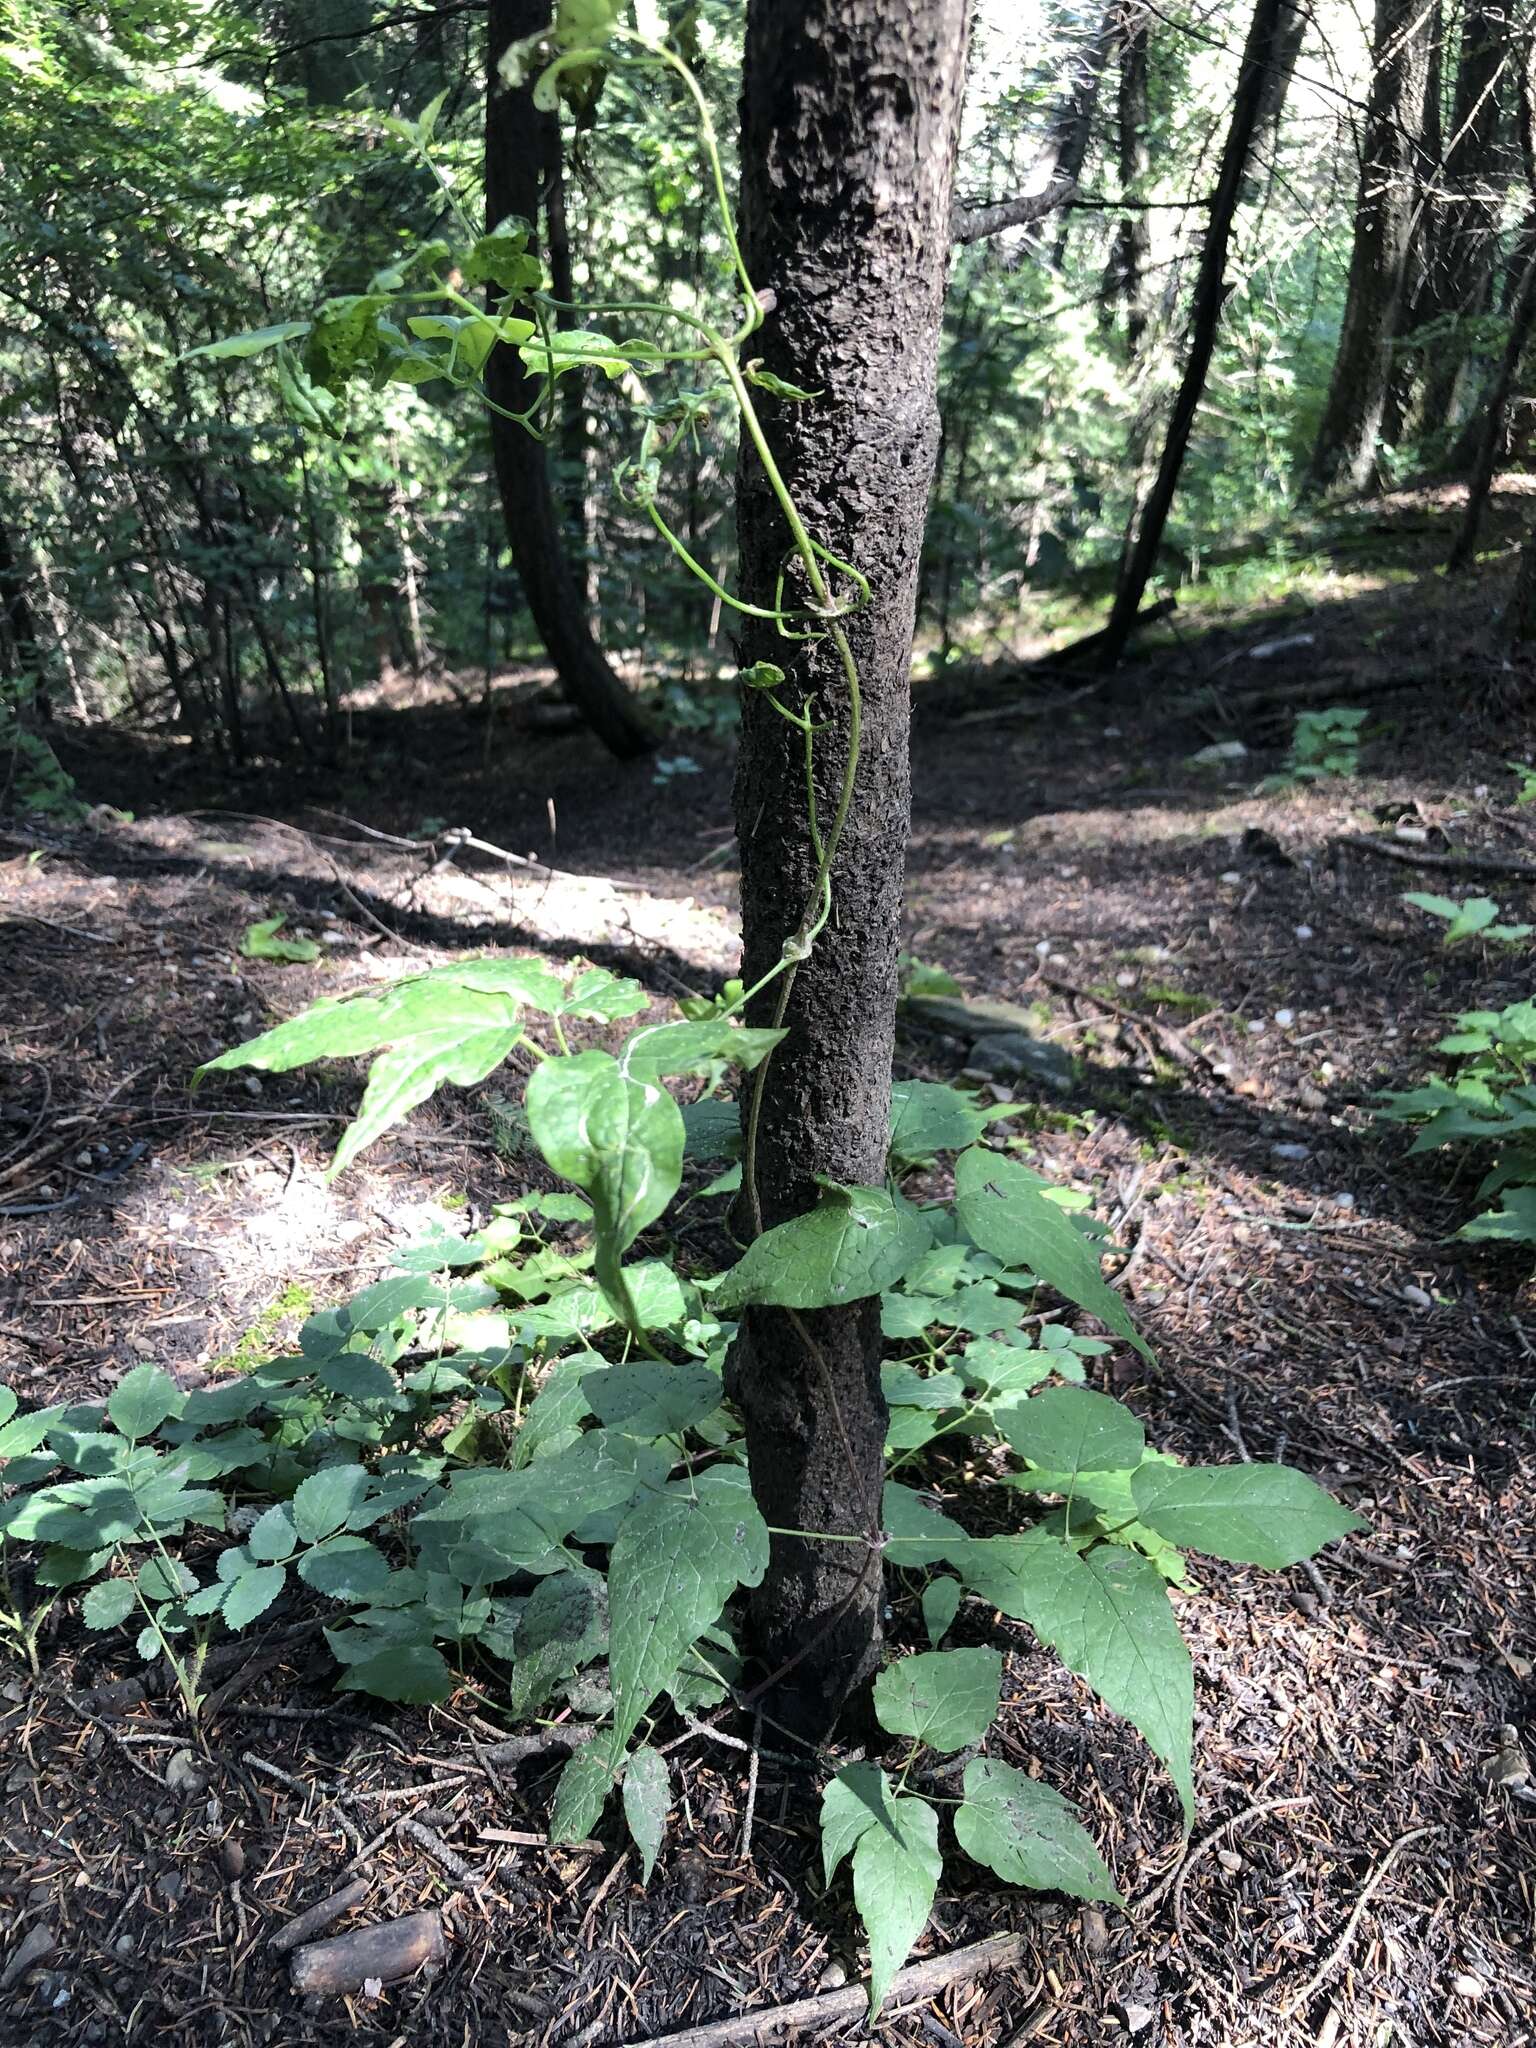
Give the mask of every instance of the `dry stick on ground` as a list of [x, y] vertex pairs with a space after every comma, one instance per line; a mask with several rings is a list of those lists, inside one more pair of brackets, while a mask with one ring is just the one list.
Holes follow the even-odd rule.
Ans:
[[349, 1911], [365, 1902], [371, 1889], [371, 1879], [359, 1878], [323, 1899], [282, 1926], [270, 1938], [269, 1946], [275, 1953], [283, 1953], [302, 1944], [331, 1925]]
[[1405, 864], [1473, 877], [1479, 875], [1536, 881], [1536, 863], [1509, 857], [1462, 852], [1442, 853], [1364, 835], [1337, 835], [1328, 842], [1333, 847], [1363, 852]]
[[1353, 1941], [1365, 1908], [1385, 1877], [1401, 1850], [1412, 1842], [1439, 1831], [1435, 1826], [1424, 1826], [1408, 1831], [1394, 1842], [1362, 1889], [1339, 1938], [1316, 1971], [1282, 2009], [1281, 2018], [1289, 2019], [1314, 1996], [1332, 1977], [1344, 1960]]
[[[792, 2029], [816, 2028], [820, 2040], [831, 2026], [866, 2015], [869, 1997], [863, 1986], [857, 1985], [772, 2008], [764, 2008], [651, 2039], [641, 2048], [737, 2048]], [[1026, 1943], [1022, 1935], [1003, 1935], [900, 1969], [892, 1981], [888, 1995], [887, 2014], [903, 2001], [926, 1999], [951, 1986], [1018, 1963], [1024, 1958]]]
[[1203, 1066], [1215, 1072], [1218, 1066], [1216, 1058], [1194, 1047], [1173, 1027], [1095, 991], [1041, 968], [1038, 976], [1050, 986], [1077, 999], [1092, 1003], [1122, 1019], [1157, 1035], [1178, 1063], [1188, 1069]]
[[1147, 1893], [1135, 1903], [1138, 1914], [1147, 1912], [1176, 1884], [1181, 1888], [1194, 1867], [1223, 1840], [1247, 1822], [1268, 1813], [1311, 1803], [1311, 1795], [1295, 1795], [1258, 1803], [1233, 1816], [1215, 1828]]

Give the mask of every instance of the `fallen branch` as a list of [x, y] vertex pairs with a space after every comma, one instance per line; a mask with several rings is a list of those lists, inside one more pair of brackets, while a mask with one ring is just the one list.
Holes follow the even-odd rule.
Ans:
[[1368, 835], [1337, 835], [1329, 841], [1331, 846], [1356, 850], [1409, 865], [1470, 876], [1479, 875], [1536, 881], [1536, 863], [1511, 857], [1460, 852], [1442, 853]]
[[1215, 1071], [1220, 1063], [1217, 1058], [1194, 1047], [1173, 1027], [1147, 1014], [1042, 968], [1039, 977], [1050, 986], [1077, 999], [1092, 1003], [1124, 1020], [1147, 1030], [1159, 1038], [1179, 1065], [1189, 1069], [1203, 1066]]
[[1434, 1826], [1424, 1826], [1405, 1833], [1393, 1843], [1362, 1889], [1339, 1938], [1318, 1968], [1282, 2010], [1282, 2017], [1288, 2019], [1311, 2000], [1332, 1977], [1343, 1961], [1353, 1941], [1366, 1906], [1386, 1876], [1400, 1851], [1410, 1843], [1438, 1831]]
[[[829, 2026], [865, 2016], [869, 2005], [865, 1987], [857, 1985], [775, 2007], [760, 2009], [652, 2039], [641, 2048], [738, 2048], [738, 2044], [758, 2043], [768, 2033], [808, 2028], [816, 2029], [813, 2038], [824, 2038]], [[907, 2000], [926, 1999], [950, 1986], [1020, 1962], [1025, 1954], [1025, 1939], [1019, 1935], [1003, 1935], [901, 1969], [891, 1982], [887, 2009]]]
[[426, 1965], [443, 1961], [446, 1951], [442, 1919], [436, 1911], [420, 1911], [395, 1920], [356, 1929], [335, 1938], [295, 1950], [289, 1968], [294, 1989], [301, 1994], [331, 1995], [359, 1991], [369, 1980], [384, 1984], [407, 1978]]
[[321, 1932], [349, 1911], [365, 1902], [371, 1889], [370, 1879], [358, 1879], [323, 1899], [285, 1924], [272, 1935], [269, 1945], [275, 1953], [284, 1953], [309, 1941], [311, 1937]]
[[[1050, 654], [1039, 666], [1057, 669], [1074, 665], [1109, 644], [1110, 629], [1107, 625]], [[1169, 595], [1138, 611], [1127, 635], [1136, 633], [1177, 611], [1176, 596]]]

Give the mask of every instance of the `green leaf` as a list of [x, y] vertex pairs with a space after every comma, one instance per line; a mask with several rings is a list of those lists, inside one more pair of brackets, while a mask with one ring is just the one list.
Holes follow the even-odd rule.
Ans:
[[744, 1027], [725, 1017], [695, 1021], [673, 1022], [645, 1028], [626, 1042], [618, 1059], [622, 1070], [634, 1080], [654, 1080], [666, 1076], [707, 1071], [715, 1061], [726, 1060], [747, 1070], [755, 1068], [787, 1034], [784, 1030]]
[[1212, 1467], [1184, 1467], [1152, 1462], [1134, 1472], [1130, 1483], [1138, 1517], [1169, 1542], [1233, 1562], [1283, 1569], [1310, 1557], [1333, 1539], [1367, 1526], [1302, 1473], [1287, 1466], [1261, 1463]]
[[338, 1684], [339, 1690], [361, 1692], [390, 1701], [411, 1704], [432, 1704], [446, 1699], [455, 1688], [454, 1674], [438, 1650], [432, 1644], [409, 1640], [349, 1664]]
[[198, 1582], [193, 1573], [181, 1562], [154, 1555], [147, 1559], [137, 1573], [137, 1590], [144, 1600], [154, 1603], [176, 1600], [196, 1591]]
[[1123, 1302], [1101, 1277], [1099, 1252], [1046, 1192], [1050, 1185], [1015, 1161], [977, 1146], [960, 1153], [956, 1166], [956, 1207], [960, 1223], [973, 1242], [1011, 1267], [1026, 1267], [1045, 1283], [1135, 1345], [1150, 1360], [1151, 1349], [1135, 1330]]
[[1190, 1660], [1159, 1572], [1146, 1558], [1120, 1546], [1106, 1543], [1082, 1556], [1039, 1527], [1020, 1537], [980, 1539], [951, 1552], [950, 1560], [966, 1583], [1005, 1612], [1023, 1620], [1109, 1705], [1135, 1725], [1170, 1771], [1190, 1824], [1194, 1815], [1191, 1765], [1193, 1682]]
[[132, 1581], [121, 1578], [110, 1578], [98, 1582], [89, 1588], [82, 1602], [81, 1614], [86, 1626], [95, 1632], [119, 1626], [136, 1606]]
[[184, 1398], [169, 1375], [159, 1367], [146, 1363], [132, 1369], [119, 1381], [107, 1403], [107, 1413], [116, 1428], [130, 1441], [138, 1441], [151, 1435], [163, 1421], [180, 1412]]
[[580, 1384], [592, 1411], [604, 1425], [626, 1435], [647, 1439], [678, 1435], [715, 1412], [724, 1397], [720, 1375], [704, 1363], [686, 1360], [673, 1366], [650, 1361], [602, 1367], [585, 1373]]
[[247, 1537], [247, 1547], [252, 1558], [260, 1562], [269, 1563], [287, 1559], [296, 1546], [294, 1521], [290, 1509], [284, 1505], [276, 1505], [264, 1511], [252, 1526]]
[[366, 1538], [356, 1535], [340, 1535], [301, 1555], [297, 1565], [299, 1578], [316, 1591], [335, 1600], [362, 1601], [372, 1599], [384, 1587], [390, 1576], [390, 1567], [384, 1555]]
[[312, 963], [320, 957], [320, 946], [312, 940], [277, 937], [286, 919], [281, 916], [254, 923], [248, 927], [241, 941], [240, 950], [243, 957], [292, 963]]
[[920, 1213], [878, 1189], [829, 1187], [815, 1210], [761, 1233], [711, 1295], [716, 1308], [735, 1309], [754, 1302], [801, 1309], [829, 1306], [866, 1298], [893, 1286], [932, 1243], [932, 1232]]
[[768, 1562], [768, 1533], [739, 1467], [717, 1467], [700, 1474], [693, 1487], [675, 1486], [642, 1501], [621, 1523], [609, 1560], [610, 1668], [616, 1706], [608, 1754], [615, 1764], [649, 1704], [667, 1684], [694, 1640], [717, 1619], [728, 1596], [739, 1585], [756, 1586]]
[[529, 1079], [524, 1105], [533, 1137], [553, 1170], [582, 1189], [593, 1203], [596, 1244], [595, 1273], [607, 1299], [623, 1314], [622, 1254], [646, 1226], [661, 1215], [681, 1184], [683, 1127], [678, 1105], [664, 1087], [628, 1076], [611, 1055], [594, 1050], [544, 1061]]
[[924, 1587], [921, 1598], [921, 1610], [925, 1627], [930, 1643], [936, 1648], [953, 1622], [960, 1606], [963, 1590], [959, 1581], [947, 1575], [931, 1578]]
[[14, 1390], [8, 1385], [0, 1383], [0, 1428], [10, 1422], [17, 1412], [18, 1398]]
[[1000, 1701], [1002, 1658], [998, 1652], [985, 1647], [916, 1653], [884, 1668], [875, 1679], [873, 1694], [876, 1719], [891, 1733], [911, 1736], [940, 1751], [951, 1752], [980, 1741], [996, 1715]]
[[360, 1464], [328, 1466], [305, 1479], [296, 1490], [290, 1507], [295, 1532], [301, 1542], [314, 1543], [342, 1528], [357, 1509], [369, 1486], [369, 1474]]
[[455, 1474], [447, 1490], [415, 1516], [410, 1529], [423, 1568], [456, 1573], [467, 1583], [479, 1578], [489, 1583], [523, 1570], [545, 1573], [568, 1563], [560, 1545], [588, 1517], [627, 1504], [641, 1483], [637, 1464], [643, 1448], [629, 1439], [611, 1439], [601, 1432], [590, 1432], [569, 1448], [516, 1471], [473, 1469]]
[[945, 1084], [910, 1080], [896, 1082], [892, 1088], [890, 1154], [893, 1162], [899, 1166], [926, 1164], [942, 1151], [961, 1151], [984, 1133], [990, 1119], [971, 1097]]
[[511, 1640], [512, 1668], [509, 1679], [507, 1709], [514, 1719], [522, 1719], [540, 1711], [557, 1685], [603, 1653], [608, 1643], [607, 1588], [601, 1574], [576, 1566], [541, 1579], [523, 1606], [513, 1628]]
[[562, 1770], [558, 1784], [549, 1826], [550, 1841], [557, 1844], [579, 1841], [590, 1835], [614, 1786], [614, 1773], [599, 1742], [589, 1742], [572, 1755]]
[[451, 1023], [435, 1030], [422, 1031], [407, 1042], [383, 1052], [373, 1064], [358, 1115], [345, 1134], [325, 1178], [332, 1180], [368, 1145], [400, 1121], [445, 1082], [467, 1088], [499, 1067], [523, 1038], [519, 1025], [496, 1026], [468, 1031]]
[[1062, 1476], [1067, 1483], [1055, 1489], [1069, 1494], [1079, 1471], [1127, 1470], [1139, 1464], [1145, 1450], [1145, 1433], [1138, 1419], [1118, 1401], [1083, 1387], [1070, 1385], [1051, 1388], [1007, 1409], [998, 1420], [1012, 1448], [1031, 1463]]
[[936, 1812], [921, 1799], [895, 1796], [883, 1774], [872, 1764], [857, 1764], [840, 1771], [825, 1790], [822, 1807], [823, 1864], [828, 1884], [844, 1856], [852, 1850], [855, 1904], [869, 1939], [871, 1955], [870, 2011], [877, 2012], [894, 1975], [925, 1926], [942, 1868]]
[[977, 1757], [967, 1764], [963, 1778], [964, 1800], [955, 1814], [955, 1834], [965, 1853], [1006, 1881], [1039, 1890], [1056, 1890], [1084, 1900], [1124, 1903], [1092, 1840], [1067, 1801], [1051, 1787], [1002, 1762]]
[[223, 1601], [221, 1612], [227, 1627], [236, 1631], [243, 1629], [267, 1610], [282, 1592], [286, 1582], [286, 1568], [280, 1564], [261, 1565], [244, 1572], [231, 1583]]
[[204, 359], [213, 360], [242, 359], [256, 355], [308, 334], [312, 322], [301, 320], [283, 322], [229, 336], [191, 349], [184, 353], [182, 360]]
[[882, 1519], [886, 1540], [886, 1554], [894, 1565], [917, 1568], [948, 1560], [954, 1546], [968, 1543], [964, 1529], [949, 1517], [927, 1507], [916, 1492], [894, 1480], [885, 1483], [882, 1500]]
[[640, 1851], [642, 1864], [642, 1885], [648, 1883], [664, 1837], [666, 1820], [671, 1801], [671, 1781], [666, 1761], [659, 1753], [647, 1746], [633, 1752], [626, 1761], [622, 1785], [623, 1810], [631, 1835]]

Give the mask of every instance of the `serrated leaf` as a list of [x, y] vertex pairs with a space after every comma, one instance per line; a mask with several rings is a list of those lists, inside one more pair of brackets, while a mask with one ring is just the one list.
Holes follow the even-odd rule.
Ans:
[[828, 1884], [845, 1855], [852, 1851], [855, 1904], [869, 1939], [871, 1955], [870, 2014], [878, 2012], [890, 1982], [926, 1923], [943, 1863], [937, 1844], [937, 1814], [922, 1799], [895, 1796], [883, 1774], [872, 1764], [857, 1764], [841, 1770], [825, 1790], [822, 1808], [823, 1864]]
[[473, 1469], [454, 1474], [447, 1490], [413, 1518], [410, 1532], [423, 1569], [454, 1572], [468, 1583], [478, 1578], [490, 1584], [521, 1570], [546, 1573], [569, 1563], [560, 1546], [589, 1517], [629, 1502], [640, 1484], [639, 1445], [630, 1439], [609, 1439], [604, 1432], [590, 1432], [572, 1446], [515, 1471]]
[[286, 1567], [280, 1564], [267, 1564], [244, 1572], [230, 1584], [220, 1611], [227, 1626], [237, 1632], [266, 1612], [280, 1594], [286, 1583]]
[[124, 1437], [136, 1442], [151, 1435], [160, 1424], [180, 1411], [183, 1398], [169, 1374], [153, 1364], [142, 1364], [130, 1371], [119, 1381], [107, 1403], [107, 1413], [115, 1427]]
[[878, 1673], [873, 1690], [875, 1715], [881, 1726], [891, 1733], [911, 1736], [942, 1752], [952, 1752], [980, 1741], [995, 1717], [1000, 1703], [1002, 1659], [998, 1652], [984, 1647], [920, 1653], [900, 1659]]
[[1145, 1451], [1145, 1433], [1139, 1420], [1120, 1402], [1081, 1386], [1059, 1386], [1008, 1407], [998, 1421], [1012, 1448], [1033, 1465], [1044, 1467], [1065, 1481], [1054, 1489], [1069, 1494], [1079, 1472], [1124, 1471], [1136, 1467]]
[[194, 1574], [182, 1563], [155, 1555], [147, 1559], [138, 1571], [136, 1583], [140, 1597], [153, 1603], [177, 1600], [196, 1591], [199, 1584]]
[[671, 1801], [671, 1780], [665, 1759], [653, 1749], [642, 1747], [633, 1752], [626, 1761], [622, 1783], [622, 1805], [629, 1831], [641, 1854], [643, 1885], [648, 1883], [664, 1837], [666, 1820]]
[[295, 1527], [290, 1509], [284, 1505], [276, 1505], [264, 1511], [248, 1532], [246, 1543], [251, 1557], [258, 1562], [269, 1563], [288, 1558], [295, 1547]]
[[956, 1166], [956, 1209], [961, 1225], [973, 1242], [1011, 1267], [1025, 1267], [1046, 1284], [1128, 1340], [1150, 1360], [1152, 1351], [1135, 1329], [1122, 1300], [1102, 1278], [1099, 1251], [1047, 1194], [1049, 1184], [1014, 1160], [977, 1146], [960, 1153]]
[[[8, 1461], [29, 1455], [43, 1443], [65, 1412], [62, 1406], [55, 1406], [20, 1414], [14, 1413], [0, 1427], [0, 1458]], [[15, 1395], [7, 1388], [13, 1402]]]
[[869, 1297], [893, 1286], [932, 1243], [932, 1232], [918, 1210], [895, 1203], [882, 1189], [828, 1187], [816, 1209], [760, 1234], [710, 1297], [716, 1308], [732, 1310], [754, 1303], [797, 1308], [829, 1306]]
[[582, 1391], [593, 1412], [606, 1427], [644, 1440], [677, 1435], [716, 1411], [724, 1395], [720, 1376], [704, 1363], [686, 1360], [674, 1365], [644, 1360], [589, 1370], [581, 1380]]
[[454, 1674], [438, 1650], [427, 1642], [407, 1641], [349, 1663], [337, 1689], [366, 1693], [378, 1698], [408, 1704], [432, 1704], [446, 1699], [455, 1688]]
[[121, 1578], [110, 1578], [98, 1582], [89, 1589], [82, 1600], [81, 1617], [90, 1630], [101, 1631], [120, 1625], [136, 1607], [132, 1581]]
[[1145, 1557], [1117, 1545], [1104, 1544], [1081, 1556], [1042, 1527], [1018, 1537], [974, 1540], [950, 1552], [950, 1560], [965, 1582], [1004, 1612], [1024, 1620], [1109, 1705], [1135, 1725], [1170, 1771], [1190, 1824], [1194, 1815], [1191, 1764], [1193, 1681], [1190, 1659], [1159, 1572]]
[[886, 1482], [882, 1497], [882, 1523], [886, 1539], [886, 1554], [892, 1564], [911, 1568], [924, 1567], [947, 1560], [954, 1545], [968, 1542], [963, 1527], [941, 1512], [928, 1508], [916, 1492], [894, 1480]]
[[390, 1576], [390, 1565], [381, 1552], [364, 1537], [342, 1534], [304, 1553], [297, 1565], [299, 1577], [317, 1592], [338, 1600], [361, 1601], [373, 1598], [386, 1584]]
[[891, 1160], [899, 1165], [915, 1165], [930, 1162], [941, 1152], [963, 1150], [983, 1134], [990, 1119], [973, 1098], [946, 1084], [909, 1080], [892, 1084], [890, 1150]]
[[524, 1604], [511, 1633], [512, 1668], [509, 1679], [507, 1708], [515, 1720], [538, 1712], [561, 1681], [573, 1675], [602, 1653], [608, 1643], [608, 1609], [606, 1585], [600, 1574], [578, 1567], [543, 1577]]
[[960, 1606], [963, 1590], [959, 1581], [946, 1574], [928, 1580], [921, 1595], [921, 1610], [925, 1627], [930, 1642], [936, 1649], [953, 1622]]
[[589, 1742], [573, 1754], [561, 1770], [548, 1832], [552, 1843], [576, 1842], [591, 1835], [614, 1784], [614, 1774], [599, 1743]]
[[361, 1404], [395, 1400], [399, 1392], [399, 1384], [394, 1374], [376, 1360], [361, 1352], [336, 1354], [316, 1363], [315, 1375], [320, 1384], [340, 1397]]
[[955, 1834], [965, 1853], [1006, 1881], [1039, 1890], [1057, 1890], [1085, 1900], [1125, 1903], [1092, 1840], [1067, 1801], [1051, 1787], [1002, 1762], [977, 1757], [966, 1765], [963, 1782], [964, 1800], [955, 1813]]
[[309, 1476], [298, 1487], [289, 1506], [294, 1530], [300, 1542], [315, 1543], [342, 1528], [358, 1508], [369, 1487], [369, 1474], [361, 1465], [350, 1464], [327, 1467]]
[[1159, 1462], [1140, 1467], [1131, 1477], [1131, 1493], [1140, 1519], [1172, 1544], [1231, 1561], [1281, 1570], [1315, 1554], [1330, 1540], [1367, 1526], [1303, 1473], [1282, 1465], [1255, 1463], [1226, 1467], [1182, 1467]]
[[725, 1601], [738, 1585], [758, 1585], [768, 1564], [768, 1533], [739, 1468], [717, 1467], [700, 1474], [693, 1487], [673, 1486], [642, 1501], [620, 1524], [609, 1562], [610, 1670], [616, 1708], [607, 1754], [616, 1762], [651, 1701], [662, 1691], [696, 1638], [718, 1618]]
[[595, 1274], [608, 1300], [622, 1310], [621, 1257], [642, 1230], [661, 1215], [681, 1184], [683, 1125], [676, 1101], [660, 1084], [629, 1077], [611, 1055], [596, 1050], [545, 1060], [529, 1078], [524, 1105], [533, 1137], [553, 1170], [582, 1189], [593, 1204], [596, 1243]]

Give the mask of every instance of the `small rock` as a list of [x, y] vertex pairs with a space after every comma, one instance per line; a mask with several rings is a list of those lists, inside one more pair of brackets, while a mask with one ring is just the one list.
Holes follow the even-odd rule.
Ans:
[[1401, 1290], [1403, 1298], [1414, 1306], [1423, 1309], [1428, 1309], [1433, 1305], [1431, 1295], [1424, 1289], [1413, 1283], [1405, 1283]]
[[1356, 1197], [1347, 1191], [1338, 1193], [1333, 1197], [1334, 1205], [1340, 1209], [1353, 1210], [1356, 1205]]
[[207, 1788], [207, 1780], [190, 1749], [184, 1748], [174, 1752], [167, 1764], [164, 1781], [168, 1789], [184, 1797], [200, 1796]]
[[1279, 1008], [1274, 1013], [1274, 1023], [1283, 1028], [1288, 1027], [1294, 1023], [1294, 1011], [1288, 1008]]
[[1327, 1109], [1327, 1098], [1325, 1094], [1309, 1083], [1304, 1083], [1299, 1086], [1297, 1100], [1302, 1107], [1315, 1112]]
[[824, 1969], [817, 1981], [817, 1988], [820, 1993], [835, 1990], [845, 1986], [848, 1980], [847, 1969], [842, 1962], [833, 1959]]
[[1194, 767], [1214, 767], [1246, 760], [1249, 751], [1243, 741], [1232, 739], [1212, 743], [1187, 757], [1187, 765]]
[[1314, 935], [1314, 930], [1310, 925], [1304, 923], [1294, 926], [1293, 932], [1296, 939], [1303, 942], [1310, 940]]
[[1230, 1874], [1236, 1874], [1245, 1868], [1245, 1862], [1240, 1853], [1229, 1849], [1223, 1849], [1216, 1852], [1216, 1860], [1220, 1866]]
[[166, 1871], [156, 1878], [154, 1886], [155, 1893], [169, 1904], [175, 1905], [180, 1899], [185, 1887], [185, 1880], [178, 1871]]
[[1090, 1954], [1099, 1955], [1107, 1945], [1109, 1936], [1107, 1923], [1102, 1912], [1095, 1907], [1089, 1906], [1084, 1908], [1081, 1919], [1084, 1944]]
[[1247, 1024], [1247, 1030], [1252, 1035], [1258, 1035], [1264, 1033], [1267, 1028], [1267, 1020], [1261, 1019], [1250, 1019]]
[[1235, 869], [1221, 872], [1220, 879], [1224, 884], [1232, 886], [1240, 884], [1243, 879], [1241, 872]]
[[1120, 2016], [1127, 2033], [1134, 2035], [1145, 2030], [1154, 2020], [1156, 2016], [1154, 2009], [1139, 2003], [1126, 2003], [1119, 2007]]
[[264, 1092], [263, 1083], [258, 1075], [253, 1074], [243, 1077], [243, 1085], [246, 1092], [254, 1097], [259, 1097]]
[[1452, 1990], [1459, 1997], [1474, 2000], [1482, 1997], [1486, 1988], [1481, 1978], [1472, 1972], [1460, 1972], [1452, 1979]]
[[246, 1865], [245, 1851], [238, 1840], [230, 1838], [219, 1845], [218, 1860], [221, 1873], [227, 1881], [234, 1882], [243, 1875]]
[[7, 1989], [28, 1971], [39, 1963], [54, 1950], [55, 1939], [52, 1929], [44, 1923], [39, 1923], [28, 1932], [0, 1972], [0, 1990]]
[[1272, 1157], [1277, 1160], [1289, 1162], [1300, 1162], [1310, 1158], [1310, 1148], [1304, 1144], [1292, 1142], [1274, 1143], [1270, 1149]]

